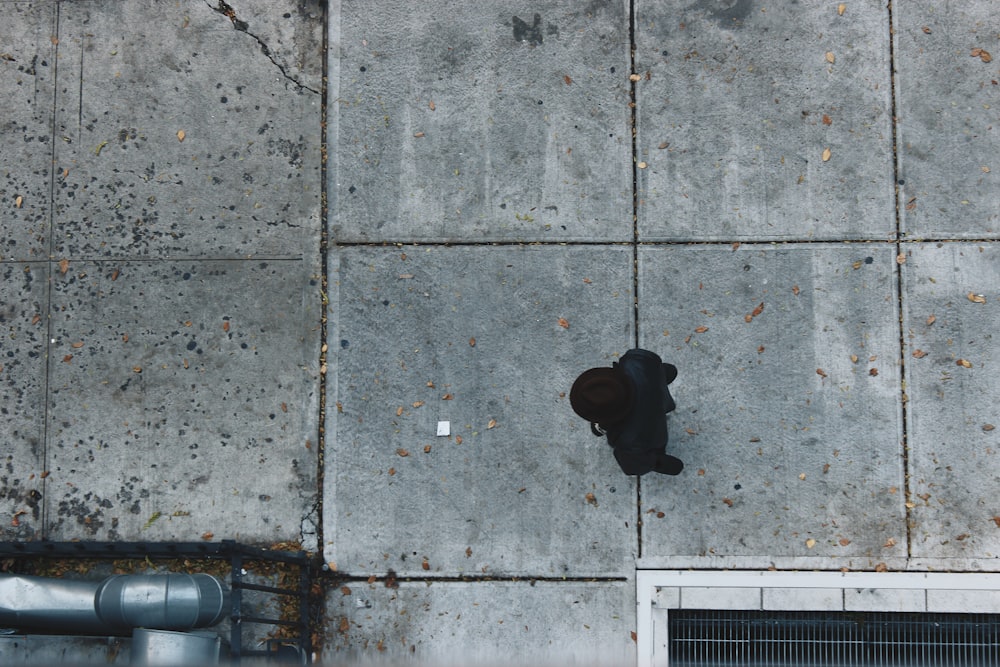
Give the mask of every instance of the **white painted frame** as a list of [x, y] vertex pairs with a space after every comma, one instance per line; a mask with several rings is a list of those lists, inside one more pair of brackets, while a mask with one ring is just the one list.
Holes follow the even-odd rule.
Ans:
[[[637, 663], [639, 667], [667, 666], [670, 662], [665, 652], [655, 653], [653, 625], [653, 612], [656, 601], [658, 590], [663, 588], [790, 589], [805, 590], [809, 589], [908, 590], [954, 592], [964, 605], [969, 596], [961, 593], [970, 591], [986, 595], [989, 599], [971, 602], [973, 607], [963, 611], [1000, 613], [1000, 573], [876, 572], [724, 571], [658, 570], [637, 570], [636, 575], [637, 631]], [[800, 610], [810, 610], [807, 605]]]

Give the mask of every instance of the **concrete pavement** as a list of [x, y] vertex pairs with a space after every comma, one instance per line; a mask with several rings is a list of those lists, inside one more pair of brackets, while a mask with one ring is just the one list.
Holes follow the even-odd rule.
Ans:
[[[930, 0], [762, 6], [751, 2], [501, 2], [482, 7], [444, 0], [421, 3], [105, 2], [2, 2], [9, 18], [0, 28], [0, 259], [2, 310], [0, 431], [7, 445], [0, 487], [4, 539], [197, 540], [208, 534], [262, 544], [293, 539], [321, 552], [335, 575], [326, 580], [325, 659], [365, 662], [633, 662], [636, 568], [733, 568], [1000, 571], [1000, 507], [995, 500], [997, 432], [994, 329], [1000, 319], [997, 265], [1000, 25], [988, 1], [943, 9]], [[680, 477], [625, 478], [607, 448], [569, 408], [567, 393], [575, 375], [639, 345], [678, 365], [670, 450], [687, 464]]]

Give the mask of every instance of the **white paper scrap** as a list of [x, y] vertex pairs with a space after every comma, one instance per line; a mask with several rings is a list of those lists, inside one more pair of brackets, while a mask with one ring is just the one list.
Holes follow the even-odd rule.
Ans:
[[450, 421], [438, 421], [437, 428], [437, 436], [450, 436]]

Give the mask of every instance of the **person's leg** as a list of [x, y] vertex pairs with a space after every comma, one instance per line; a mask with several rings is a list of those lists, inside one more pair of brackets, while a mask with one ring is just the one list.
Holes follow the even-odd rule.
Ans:
[[659, 473], [669, 475], [678, 475], [684, 468], [683, 462], [679, 459], [669, 455], [663, 454], [657, 456], [653, 470]]

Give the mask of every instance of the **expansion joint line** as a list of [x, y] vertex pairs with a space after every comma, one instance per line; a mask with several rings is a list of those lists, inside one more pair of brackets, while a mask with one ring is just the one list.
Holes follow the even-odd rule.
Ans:
[[907, 252], [903, 244], [903, 231], [901, 218], [899, 185], [900, 179], [898, 140], [898, 117], [894, 14], [893, 1], [887, 3], [890, 92], [890, 117], [893, 169], [893, 186], [895, 205], [896, 295], [897, 299], [899, 336], [899, 354], [901, 385], [901, 449], [903, 469], [907, 557], [912, 557], [912, 509], [913, 505], [910, 469], [910, 455], [909, 448], [906, 339], [904, 325], [904, 266]]
[[319, 553], [323, 553], [325, 541], [323, 513], [325, 474], [327, 383], [327, 365], [329, 356], [327, 348], [329, 301], [329, 277], [328, 273], [329, 239], [328, 145], [329, 139], [327, 117], [328, 105], [329, 43], [330, 16], [329, 3], [323, 2], [322, 45], [323, 52], [321, 80], [320, 114], [320, 149], [321, 153], [320, 172], [320, 279], [320, 320], [319, 395], [317, 441], [316, 534]]
[[[639, 305], [638, 220], [639, 191], [638, 174], [637, 113], [637, 91], [635, 17], [635, 0], [629, 0], [628, 22], [629, 40], [629, 112], [632, 189], [632, 209], [631, 213], [632, 231], [632, 252], [633, 274], [632, 288], [633, 294], [633, 347], [639, 348]], [[637, 557], [642, 558], [642, 522], [641, 477], [636, 477], [636, 515]]]

